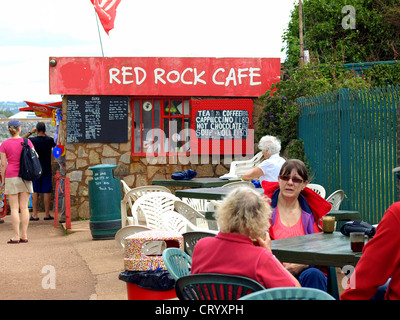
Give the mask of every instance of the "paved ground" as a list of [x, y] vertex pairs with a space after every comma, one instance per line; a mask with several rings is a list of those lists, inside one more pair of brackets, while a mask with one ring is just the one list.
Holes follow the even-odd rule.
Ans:
[[[30, 221], [28, 232], [29, 243], [6, 244], [12, 235], [12, 228], [10, 216], [4, 217], [5, 223], [0, 224], [0, 290], [2, 294], [0, 300], [44, 300], [48, 299], [59, 300], [127, 300], [127, 291], [125, 282], [118, 279], [118, 275], [123, 271], [123, 260], [124, 250], [113, 240], [92, 240], [89, 224], [89, 220], [83, 221], [73, 221], [71, 231], [67, 235], [62, 227], [54, 228], [54, 221], [43, 221], [44, 213], [40, 213], [40, 221]], [[341, 294], [342, 292], [341, 283], [343, 275], [338, 272], [339, 288]]]
[[18, 299], [33, 300], [51, 299], [60, 300], [127, 300], [126, 284], [117, 277], [123, 269], [123, 249], [119, 247], [115, 240], [93, 240], [89, 228], [89, 220], [72, 222], [72, 232], [66, 234], [62, 228], [54, 228], [54, 221], [43, 221], [44, 213], [41, 213], [39, 221], [30, 221], [28, 232], [29, 243], [7, 244], [7, 242], [12, 235], [12, 228], [10, 216], [4, 217], [5, 223], [0, 224], [0, 286], [2, 294], [1, 300], [14, 300]]

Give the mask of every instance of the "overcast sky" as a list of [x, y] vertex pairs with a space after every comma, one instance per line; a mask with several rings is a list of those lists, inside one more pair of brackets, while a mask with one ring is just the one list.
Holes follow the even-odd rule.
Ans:
[[[280, 51], [283, 46], [281, 37], [289, 21], [290, 12], [294, 6], [294, 0], [191, 0], [122, 0], [118, 7], [114, 29], [107, 35], [99, 22], [103, 50], [106, 57], [230, 57], [280, 57], [283, 62], [285, 54]], [[61, 95], [49, 95], [48, 60], [50, 56], [68, 57], [93, 56], [102, 56], [95, 12], [90, 0], [14, 0], [1, 2], [0, 35], [0, 101], [60, 101]]]

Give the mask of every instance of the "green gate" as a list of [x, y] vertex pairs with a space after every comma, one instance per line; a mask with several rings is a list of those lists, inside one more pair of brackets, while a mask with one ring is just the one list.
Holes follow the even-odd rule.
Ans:
[[310, 165], [312, 177], [312, 182], [323, 185], [327, 192], [327, 196], [336, 190], [343, 189], [346, 195], [340, 209], [355, 210], [360, 211], [363, 220], [373, 224], [378, 223], [386, 209], [397, 200], [397, 177], [391, 170], [399, 165], [397, 161], [397, 143], [396, 134], [398, 123], [397, 108], [400, 109], [399, 86], [389, 86], [377, 88], [352, 90], [353, 89], [341, 89], [337, 92], [305, 98], [299, 98], [298, 103], [300, 110], [298, 125], [298, 138], [304, 141], [306, 160]]

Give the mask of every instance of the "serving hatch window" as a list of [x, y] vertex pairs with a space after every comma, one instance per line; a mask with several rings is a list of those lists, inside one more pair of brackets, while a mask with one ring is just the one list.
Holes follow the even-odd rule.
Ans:
[[132, 100], [133, 125], [132, 140], [132, 155], [142, 156], [153, 155], [201, 155], [205, 154], [222, 155], [254, 155], [254, 134], [252, 124], [253, 101], [249, 99], [206, 99], [192, 100], [184, 98], [156, 98], [137, 98]]
[[133, 99], [131, 105], [133, 116], [133, 124], [132, 155], [146, 155], [148, 152], [158, 154], [165, 154], [190, 152], [190, 99], [175, 98], [147, 98]]

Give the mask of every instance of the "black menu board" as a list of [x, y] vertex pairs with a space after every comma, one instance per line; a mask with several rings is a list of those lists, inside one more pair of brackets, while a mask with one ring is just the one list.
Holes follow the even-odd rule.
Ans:
[[128, 141], [128, 97], [110, 96], [68, 96], [67, 111], [67, 142], [72, 143], [100, 143], [124, 143]]

